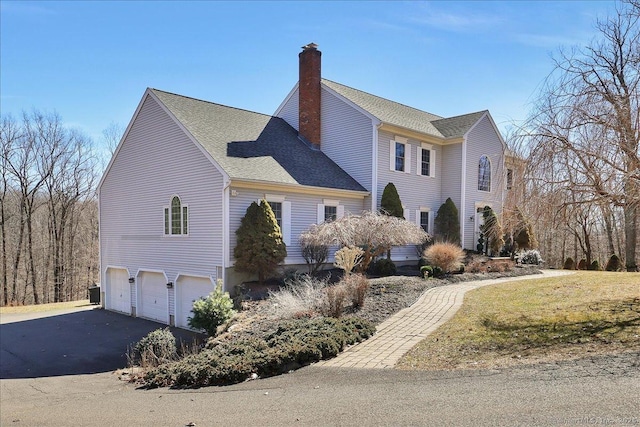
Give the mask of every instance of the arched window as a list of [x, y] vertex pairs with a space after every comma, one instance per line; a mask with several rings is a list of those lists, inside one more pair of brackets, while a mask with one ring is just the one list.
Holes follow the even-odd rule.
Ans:
[[180, 198], [177, 196], [172, 196], [170, 207], [164, 207], [164, 229], [165, 235], [184, 235], [188, 234], [188, 208], [186, 205], [182, 205]]
[[489, 159], [486, 155], [480, 156], [478, 171], [478, 190], [485, 191], [491, 191], [491, 164]]

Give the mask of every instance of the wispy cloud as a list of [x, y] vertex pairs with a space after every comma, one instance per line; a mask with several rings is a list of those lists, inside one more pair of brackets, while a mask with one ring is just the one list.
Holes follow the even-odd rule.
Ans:
[[455, 10], [444, 10], [438, 9], [431, 3], [422, 3], [417, 10], [415, 15], [409, 18], [410, 22], [435, 28], [455, 32], [478, 32], [493, 28], [497, 25], [504, 23], [503, 17], [496, 13], [486, 13], [466, 8]]
[[42, 6], [42, 3], [22, 2], [5, 1], [0, 3], [0, 12], [4, 14], [7, 13], [11, 13], [27, 15], [54, 15], [56, 12], [52, 9], [47, 8]]
[[551, 34], [547, 35], [541, 34], [521, 33], [512, 35], [511, 37], [514, 42], [528, 46], [543, 48], [556, 48], [560, 46], [572, 46], [577, 45], [584, 41], [584, 39], [577, 37], [573, 37], [562, 35], [557, 35]]

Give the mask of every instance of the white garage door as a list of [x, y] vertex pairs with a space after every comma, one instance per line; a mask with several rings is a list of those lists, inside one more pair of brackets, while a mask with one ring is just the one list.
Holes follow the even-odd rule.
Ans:
[[176, 283], [176, 326], [181, 327], [188, 328], [188, 317], [192, 316], [191, 310], [194, 302], [201, 297], [205, 297], [214, 290], [214, 285], [212, 281], [207, 278], [188, 276], [181, 276]]
[[129, 282], [129, 275], [127, 269], [112, 268], [108, 268], [106, 274], [106, 286], [105, 293], [106, 299], [105, 303], [107, 309], [124, 313], [131, 314], [131, 286]]
[[168, 293], [166, 285], [167, 281], [165, 274], [153, 272], [141, 272], [138, 277], [138, 316], [168, 324]]

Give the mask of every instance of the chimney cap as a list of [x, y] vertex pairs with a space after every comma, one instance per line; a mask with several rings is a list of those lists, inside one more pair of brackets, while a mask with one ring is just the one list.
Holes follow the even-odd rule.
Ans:
[[302, 47], [302, 49], [307, 50], [311, 49], [315, 50], [316, 49], [318, 45], [312, 42]]

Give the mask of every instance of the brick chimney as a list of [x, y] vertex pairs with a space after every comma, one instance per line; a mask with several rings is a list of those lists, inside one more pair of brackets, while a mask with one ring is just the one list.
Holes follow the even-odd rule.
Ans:
[[317, 44], [311, 43], [302, 47], [303, 51], [299, 55], [299, 134], [315, 148], [320, 150], [321, 133], [321, 53], [317, 48]]

